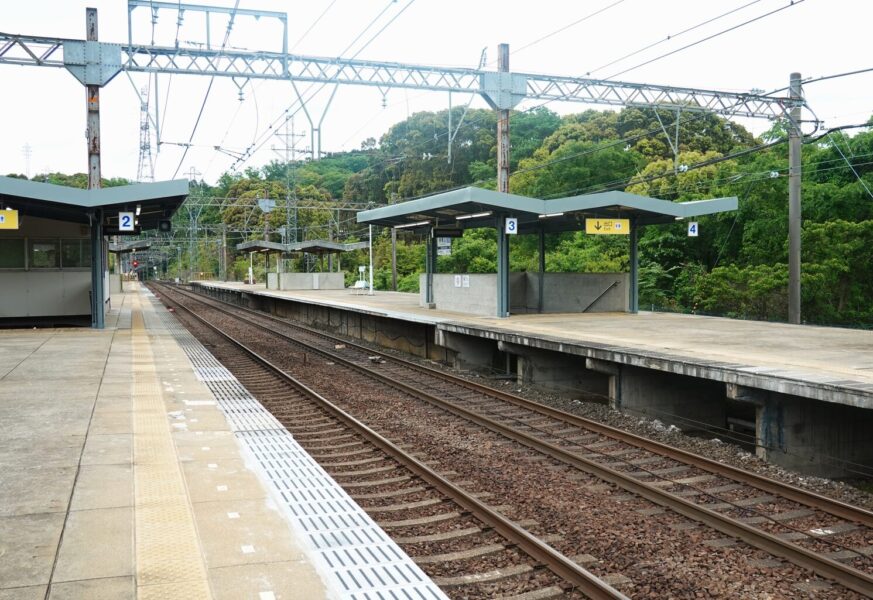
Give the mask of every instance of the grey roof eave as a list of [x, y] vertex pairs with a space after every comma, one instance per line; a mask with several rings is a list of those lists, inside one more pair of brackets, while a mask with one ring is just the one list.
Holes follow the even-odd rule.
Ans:
[[251, 241], [242, 242], [236, 245], [236, 250], [247, 251], [262, 251], [266, 250], [272, 252], [287, 252], [287, 245], [279, 243], [262, 240], [253, 240]]
[[357, 216], [359, 223], [367, 223], [373, 220], [382, 219], [387, 219], [470, 203], [486, 205], [499, 209], [515, 212], [529, 212], [533, 214], [539, 214], [539, 206], [542, 200], [518, 195], [506, 194], [473, 186], [421, 198], [397, 204], [359, 212]]
[[237, 244], [236, 249], [242, 251], [262, 251], [287, 253], [298, 252], [320, 253], [339, 252], [344, 252], [368, 248], [369, 241], [345, 243], [327, 240], [311, 240], [300, 242], [285, 244], [263, 240], [252, 240]]
[[150, 201], [173, 197], [183, 197], [189, 194], [188, 180], [175, 180], [87, 190], [8, 177], [0, 177], [0, 195], [86, 208], [94, 208], [137, 203], [146, 203]]
[[[473, 187], [460, 189], [389, 206], [358, 212], [357, 222], [390, 225], [402, 224], [412, 215], [420, 215], [446, 208], [474, 205], [482, 208], [533, 220], [541, 214], [587, 212], [620, 207], [629, 213], [636, 212], [667, 218], [685, 218], [736, 210], [738, 206], [738, 198], [732, 197], [685, 202], [674, 202], [617, 191], [612, 191], [550, 200], [546, 200], [496, 192]], [[494, 225], [486, 221], [482, 225]], [[464, 224], [465, 228], [473, 223]]]
[[118, 243], [110, 243], [108, 250], [113, 253], [125, 253], [140, 250], [147, 250], [151, 248], [152, 244], [149, 240], [136, 240], [135, 241]]

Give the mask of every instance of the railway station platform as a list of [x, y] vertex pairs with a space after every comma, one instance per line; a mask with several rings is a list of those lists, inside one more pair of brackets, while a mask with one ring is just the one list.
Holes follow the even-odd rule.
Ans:
[[735, 320], [713, 317], [660, 313], [603, 313], [521, 314], [503, 318], [475, 316], [420, 307], [418, 294], [359, 290], [266, 290], [263, 285], [206, 281], [192, 283], [196, 289], [220, 299], [281, 315], [320, 328], [464, 368], [492, 369], [516, 374], [518, 380], [573, 393], [582, 392], [603, 396], [616, 409], [672, 423], [686, 430], [747, 427], [756, 440], [758, 454], [778, 464], [810, 474], [835, 477], [850, 477], [873, 473], [873, 331]]
[[[431, 590], [430, 598], [445, 598], [417, 567], [295, 442], [288, 432], [142, 287], [135, 285], [107, 315], [107, 329], [0, 330], [0, 600], [59, 599], [245, 599], [262, 600], [378, 597], [391, 591], [391, 578], [372, 574], [404, 571], [403, 589]], [[335, 525], [351, 514], [370, 536], [367, 544], [377, 552], [366, 557], [355, 531]], [[320, 514], [305, 494], [334, 500], [338, 514]]]

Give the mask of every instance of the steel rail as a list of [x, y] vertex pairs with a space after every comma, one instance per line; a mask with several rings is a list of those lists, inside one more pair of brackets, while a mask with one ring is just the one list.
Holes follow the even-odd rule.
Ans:
[[616, 600], [630, 600], [626, 596], [515, 523], [440, 475], [352, 416], [241, 342], [220, 329], [181, 303], [175, 302], [178, 307], [215, 332], [302, 393], [309, 397], [348, 427], [353, 430], [439, 491], [450, 498], [534, 559], [593, 599]]
[[[668, 493], [655, 486], [639, 481], [620, 471], [607, 467], [550, 443], [525, 434], [456, 404], [394, 379], [329, 351], [309, 346], [311, 350], [385, 383], [524, 445], [611, 483], [689, 518], [693, 519], [727, 535], [740, 539], [753, 546], [786, 559], [795, 564], [808, 569], [862, 594], [870, 594], [873, 589], [873, 577], [861, 571], [828, 558], [795, 544], [677, 496]], [[247, 319], [241, 319], [273, 334], [294, 341], [291, 337]], [[216, 310], [231, 314], [223, 308], [212, 307]]]
[[[758, 474], [671, 446], [534, 401], [455, 376], [431, 367], [393, 356], [384, 356], [389, 360], [415, 370], [423, 371], [433, 376], [542, 414], [595, 432], [641, 448], [715, 473], [781, 496], [785, 498], [848, 520], [854, 521], [873, 528], [873, 512], [859, 507]], [[364, 351], [371, 352], [371, 348], [335, 337], [318, 330], [248, 308], [234, 305], [206, 296], [212, 300], [233, 306], [260, 317], [267, 318], [330, 340], [335, 340]]]

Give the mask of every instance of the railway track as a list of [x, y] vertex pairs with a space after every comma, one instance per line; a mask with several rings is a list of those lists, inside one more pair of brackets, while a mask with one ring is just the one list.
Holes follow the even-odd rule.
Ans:
[[316, 357], [353, 370], [476, 424], [557, 461], [608, 482], [631, 493], [793, 563], [867, 596], [873, 589], [871, 558], [873, 513], [639, 437], [427, 367], [388, 356], [374, 356], [374, 350], [261, 313], [222, 303], [183, 291], [164, 288], [165, 293], [179, 294], [189, 302], [199, 302], [202, 309], [231, 317], [237, 322], [296, 347], [306, 356]]
[[503, 597], [524, 600], [583, 597], [609, 599], [628, 598], [524, 528], [439, 474], [284, 371], [269, 360], [180, 303], [173, 304], [187, 315], [187, 325], [264, 406], [280, 420], [298, 441], [397, 542], [413, 551], [413, 558], [449, 595], [465, 598]]

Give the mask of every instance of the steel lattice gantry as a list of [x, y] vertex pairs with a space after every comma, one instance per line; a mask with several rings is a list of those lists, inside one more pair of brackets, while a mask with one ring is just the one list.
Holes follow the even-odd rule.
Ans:
[[190, 74], [251, 79], [265, 79], [367, 86], [383, 89], [398, 88], [481, 94], [496, 108], [508, 110], [524, 99], [577, 102], [613, 106], [656, 107], [686, 111], [704, 111], [734, 116], [771, 119], [783, 117], [797, 102], [787, 97], [775, 97], [767, 95], [600, 80], [596, 79], [443, 67], [350, 59], [303, 56], [279, 52], [261, 52], [122, 44], [0, 33], [0, 64], [65, 68], [83, 71], [103, 71]]

